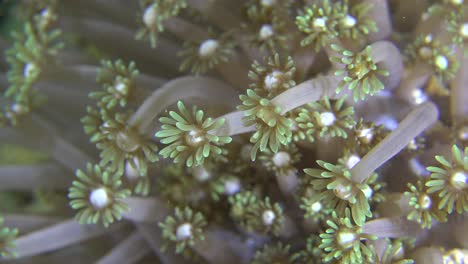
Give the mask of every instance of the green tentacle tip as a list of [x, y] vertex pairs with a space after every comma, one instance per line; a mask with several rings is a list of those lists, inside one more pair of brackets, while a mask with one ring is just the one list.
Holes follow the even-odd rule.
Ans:
[[195, 106], [189, 111], [185, 106], [182, 101], [177, 102], [178, 112], [170, 111], [168, 117], [162, 117], [158, 120], [162, 123], [161, 130], [154, 135], [161, 139], [161, 143], [167, 145], [158, 153], [165, 158], [169, 158], [173, 159], [175, 163], [183, 162], [189, 167], [200, 165], [204, 163], [205, 159], [211, 156], [215, 158], [225, 155], [226, 153], [222, 146], [231, 142], [232, 138], [228, 136], [219, 136], [212, 134], [214, 130], [219, 129], [225, 123], [225, 119], [213, 119], [205, 116], [204, 112]]
[[4, 222], [4, 218], [0, 217], [0, 259], [7, 258], [13, 258], [17, 255], [15, 251], [16, 247], [16, 245], [15, 240], [19, 233], [19, 230], [16, 228], [2, 227]]
[[256, 252], [254, 257], [251, 262], [251, 264], [257, 264], [278, 263], [294, 263], [294, 259], [291, 253], [291, 245], [285, 244], [278, 242], [278, 243], [266, 245]]
[[77, 221], [83, 224], [93, 224], [102, 223], [106, 228], [115, 221], [122, 219], [122, 214], [130, 208], [122, 201], [131, 194], [130, 190], [122, 188], [122, 183], [119, 175], [108, 171], [99, 166], [88, 163], [86, 168], [86, 172], [79, 170], [76, 171], [77, 180], [73, 181], [68, 193], [69, 203], [74, 210], [78, 210], [76, 217]]

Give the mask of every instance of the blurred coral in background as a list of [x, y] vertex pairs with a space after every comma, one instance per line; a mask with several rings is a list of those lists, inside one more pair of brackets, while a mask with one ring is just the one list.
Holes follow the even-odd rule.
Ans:
[[116, 0], [23, 0], [3, 1], [1, 11], [0, 104], [0, 258], [2, 263], [341, 263], [468, 263], [468, 67], [468, 5], [462, 0]]

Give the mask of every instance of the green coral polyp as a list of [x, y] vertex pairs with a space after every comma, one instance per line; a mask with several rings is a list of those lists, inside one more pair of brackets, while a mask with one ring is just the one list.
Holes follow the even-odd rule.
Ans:
[[311, 186], [316, 192], [309, 198], [314, 202], [321, 202], [328, 208], [336, 210], [341, 217], [346, 208], [350, 208], [352, 213], [352, 218], [357, 225], [361, 226], [365, 223], [366, 217], [371, 217], [372, 213], [370, 209], [369, 200], [366, 194], [372, 191], [372, 189], [367, 182], [360, 184], [354, 183], [351, 179], [351, 173], [345, 166], [339, 165], [335, 165], [318, 160], [317, 164], [324, 169], [312, 169], [308, 168], [303, 171], [312, 178], [306, 180], [306, 185]]
[[165, 252], [169, 246], [174, 246], [176, 254], [182, 254], [195, 244], [197, 241], [204, 240], [204, 229], [206, 228], [207, 224], [205, 217], [200, 212], [196, 212], [188, 207], [180, 208], [176, 207], [173, 215], [167, 216], [165, 220], [158, 224], [162, 231], [162, 236], [165, 242], [162, 248]]
[[73, 181], [68, 193], [68, 197], [70, 200], [70, 205], [74, 210], [78, 210], [76, 217], [77, 221], [81, 223], [92, 224], [102, 223], [106, 228], [116, 220], [120, 220], [124, 212], [130, 209], [122, 200], [131, 194], [130, 190], [123, 188], [119, 175], [105, 170], [99, 166], [88, 163], [87, 165], [86, 172], [79, 170], [76, 171], [77, 180]]
[[344, 264], [359, 263], [372, 263], [373, 255], [373, 250], [362, 241], [367, 240], [376, 240], [375, 236], [364, 234], [362, 233], [362, 229], [358, 226], [353, 225], [350, 215], [348, 208], [344, 217], [339, 217], [333, 212], [333, 219], [325, 221], [330, 228], [326, 229], [325, 233], [320, 234], [321, 242], [320, 247], [325, 252], [324, 261], [328, 262], [334, 259]]
[[97, 148], [101, 150], [100, 157], [101, 155], [101, 166], [105, 166], [109, 164], [111, 169], [121, 175], [123, 174], [124, 170], [125, 161], [129, 161], [133, 168], [139, 171], [141, 176], [146, 176], [149, 164], [153, 163], [159, 160], [159, 158], [157, 154], [159, 149], [157, 145], [149, 139], [139, 133], [135, 127], [130, 127], [127, 125], [127, 121], [130, 115], [117, 113], [111, 118], [109, 117], [100, 127], [100, 138], [96, 143]]
[[442, 165], [441, 167], [431, 166], [426, 169], [431, 172], [430, 178], [426, 183], [428, 193], [437, 195], [440, 199], [438, 206], [439, 209], [444, 209], [447, 213], [451, 213], [455, 209], [457, 213], [461, 214], [468, 211], [468, 148], [465, 148], [463, 152], [457, 145], [453, 145], [451, 150], [452, 152], [451, 161], [447, 160], [444, 156], [436, 156], [436, 160]]
[[15, 251], [16, 247], [16, 243], [15, 240], [19, 233], [19, 230], [16, 228], [5, 227], [3, 226], [4, 220], [1, 216], [0, 219], [0, 259], [5, 258], [11, 258], [16, 256], [16, 252]]
[[388, 71], [380, 68], [374, 61], [371, 55], [371, 46], [367, 46], [363, 51], [356, 54], [348, 50], [345, 50], [337, 45], [333, 44], [331, 46], [333, 50], [341, 54], [342, 58], [332, 58], [332, 61], [339, 63], [344, 64], [345, 68], [335, 72], [336, 77], [344, 75], [343, 79], [339, 84], [336, 92], [339, 93], [346, 87], [353, 92], [354, 101], [364, 100], [367, 95], [373, 96], [376, 93], [384, 89], [384, 85], [378, 76], [384, 77], [389, 75]]
[[204, 163], [205, 159], [211, 156], [215, 158], [224, 155], [225, 151], [222, 146], [231, 142], [233, 140], [228, 136], [217, 136], [209, 132], [221, 127], [226, 120], [220, 119], [205, 118], [203, 111], [193, 107], [192, 111], [187, 110], [183, 103], [180, 100], [177, 104], [179, 112], [169, 111], [169, 117], [162, 117], [158, 120], [162, 123], [161, 130], [154, 135], [160, 139], [161, 143], [167, 145], [158, 153], [165, 158], [172, 158], [176, 164], [180, 162], [184, 163], [189, 167], [201, 165]]
[[276, 153], [281, 145], [286, 145], [291, 141], [292, 135], [291, 129], [294, 122], [281, 114], [281, 107], [274, 105], [271, 101], [256, 94], [254, 90], [248, 89], [247, 91], [247, 95], [240, 95], [243, 104], [237, 107], [238, 109], [244, 111], [244, 122], [246, 126], [255, 124], [256, 128], [256, 132], [250, 137], [250, 142], [255, 144], [252, 149], [251, 154], [251, 159], [255, 161], [258, 150], [262, 152], [269, 148], [274, 153]]

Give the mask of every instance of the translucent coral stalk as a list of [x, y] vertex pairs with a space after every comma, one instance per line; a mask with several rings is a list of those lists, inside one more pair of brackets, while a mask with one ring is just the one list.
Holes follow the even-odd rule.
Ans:
[[402, 150], [410, 141], [438, 120], [438, 109], [436, 105], [430, 102], [427, 102], [418, 106], [409, 113], [402, 121], [397, 128], [360, 160], [351, 170], [352, 180], [357, 183], [362, 183], [380, 166]]
[[238, 17], [237, 17], [231, 12], [221, 5], [217, 3], [217, 1], [193, 0], [187, 0], [188, 5], [193, 8], [197, 10], [209, 19], [213, 23], [220, 26], [224, 30], [229, 30], [233, 28], [238, 27], [241, 21]]
[[[119, 58], [126, 60], [132, 60], [136, 61], [140, 69], [150, 72], [156, 72], [156, 68], [162, 74], [172, 74], [176, 73], [180, 61], [171, 54], [176, 54], [179, 48], [179, 45], [163, 38], [158, 39], [158, 49], [152, 49], [148, 46], [146, 46], [134, 41], [134, 33], [131, 29], [118, 25], [104, 21], [90, 18], [79, 19], [70, 17], [62, 18], [63, 28], [81, 34], [84, 38], [92, 40], [96, 45], [107, 53], [114, 54], [118, 54]], [[121, 49], [120, 46], [125, 44], [125, 49]], [[121, 45], [114, 45], [117, 40]], [[161, 67], [154, 67], [157, 65]]]
[[450, 100], [451, 113], [453, 118], [458, 121], [462, 121], [468, 117], [468, 103], [467, 105], [468, 97], [468, 90], [467, 86], [468, 80], [468, 57], [464, 56], [461, 61], [460, 67], [451, 85]]
[[45, 163], [47, 164], [16, 166], [0, 166], [0, 190], [12, 190], [31, 191], [37, 189], [35, 188], [63, 190], [67, 189], [72, 179], [68, 173], [58, 166], [51, 163]]
[[96, 262], [99, 264], [103, 264], [126, 263], [130, 264], [132, 263], [136, 263], [140, 260], [146, 255], [150, 252], [150, 248], [142, 236], [138, 231], [135, 231], [122, 241], [103, 257]]
[[403, 63], [403, 59], [399, 49], [392, 43], [388, 41], [379, 41], [372, 44], [371, 55], [374, 62], [389, 73], [387, 77], [382, 78], [386, 90], [392, 90], [396, 88], [399, 84], [403, 74], [404, 67]]
[[57, 217], [49, 216], [43, 216], [27, 214], [8, 214], [1, 216], [3, 217], [5, 226], [11, 226], [19, 229], [22, 233], [26, 233], [43, 228], [46, 228], [47, 226], [51, 226], [58, 223], [62, 221], [62, 219]]
[[415, 237], [421, 229], [418, 224], [411, 222], [407, 220], [403, 217], [395, 217], [391, 218], [382, 218], [369, 221], [365, 223], [362, 227], [363, 233], [375, 235], [381, 238]]
[[236, 94], [234, 90], [226, 84], [220, 81], [206, 77], [181, 77], [172, 80], [158, 89], [149, 97], [142, 104], [129, 120], [129, 126], [137, 126], [140, 133], [145, 134], [149, 132], [150, 126], [154, 121], [154, 119], [168, 107], [180, 100], [186, 100], [190, 98], [206, 98], [207, 101], [215, 98], [224, 104], [230, 105], [234, 105], [233, 98], [236, 98]]
[[[307, 103], [317, 101], [326, 96], [333, 98], [337, 97], [335, 89], [341, 78], [329, 75], [330, 76], [319, 77], [304, 82], [283, 92], [271, 100], [273, 104], [280, 107], [282, 115], [298, 107]], [[245, 126], [243, 121], [244, 115], [244, 111], [236, 111], [224, 115], [218, 118], [223, 118], [226, 120], [222, 127], [215, 132], [216, 135], [228, 135], [230, 136], [255, 131], [255, 125]]]
[[56, 250], [79, 243], [85, 240], [102, 235], [103, 234], [121, 228], [123, 225], [118, 224], [108, 229], [98, 226], [82, 225], [78, 223], [73, 219], [72, 220], [68, 220], [40, 230], [18, 237], [16, 241], [16, 249], [18, 258], [34, 256]]
[[163, 202], [158, 199], [146, 198], [129, 197], [124, 200], [124, 203], [128, 205], [130, 209], [130, 211], [123, 213], [122, 216], [125, 219], [141, 223], [142, 222], [153, 222], [163, 221], [166, 216], [170, 214], [170, 210], [165, 206]]
[[365, 5], [371, 5], [372, 7], [368, 13], [368, 17], [375, 21], [377, 26], [378, 30], [377, 32], [372, 32], [368, 35], [371, 42], [385, 39], [389, 37], [392, 32], [392, 23], [390, 15], [390, 10], [389, 6], [388, 1], [384, 0], [366, 0], [362, 2]]

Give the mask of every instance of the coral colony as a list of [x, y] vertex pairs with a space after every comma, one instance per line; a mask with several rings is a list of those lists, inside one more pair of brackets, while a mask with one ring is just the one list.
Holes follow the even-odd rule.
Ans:
[[8, 161], [0, 164], [0, 257], [4, 263], [267, 263], [385, 263], [468, 263], [468, 4], [463, 0], [83, 0], [26, 0], [14, 2], [20, 21], [12, 34], [0, 41], [5, 51], [1, 59], [0, 138], [11, 149], [3, 154]]

